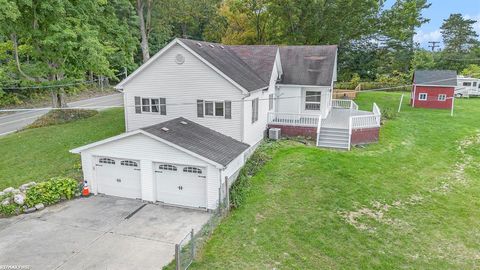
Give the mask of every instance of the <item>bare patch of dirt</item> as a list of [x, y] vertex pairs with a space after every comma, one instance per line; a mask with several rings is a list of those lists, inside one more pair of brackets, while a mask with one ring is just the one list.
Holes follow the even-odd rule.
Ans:
[[[367, 206], [360, 206], [356, 209], [351, 211], [338, 211], [338, 214], [349, 224], [360, 230], [370, 232], [374, 232], [376, 228], [368, 221], [372, 221], [397, 227], [401, 227], [405, 228], [409, 225], [406, 222], [396, 219], [389, 218], [385, 215], [392, 209], [402, 208], [419, 204], [432, 195], [416, 193], [403, 200], [397, 200], [391, 203], [384, 203], [377, 201], [373, 201]], [[468, 185], [468, 179], [465, 174], [466, 168], [474, 166], [473, 162], [474, 158], [467, 153], [467, 149], [480, 144], [480, 131], [477, 131], [476, 135], [468, 137], [458, 143], [458, 150], [460, 154], [460, 159], [456, 162], [452, 173], [438, 186], [427, 191], [431, 194], [446, 194], [451, 191], [454, 185]]]

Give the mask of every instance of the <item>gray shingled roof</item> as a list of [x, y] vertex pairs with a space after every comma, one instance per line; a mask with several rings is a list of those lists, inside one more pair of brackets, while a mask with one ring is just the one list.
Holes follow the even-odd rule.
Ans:
[[[225, 166], [249, 148], [249, 145], [241, 142], [201, 125], [181, 117], [144, 128], [142, 130], [162, 139], [163, 139], [190, 151], [215, 162]], [[166, 127], [168, 131], [161, 130]]]
[[282, 84], [312, 85], [329, 86], [332, 84], [333, 73], [335, 68], [335, 61], [337, 50], [337, 45], [328, 45], [326, 46], [280, 46], [280, 54], [283, 72]]
[[413, 80], [414, 84], [432, 85], [437, 86], [457, 86], [457, 72], [452, 70], [417, 70], [414, 72], [414, 76]]
[[185, 39], [178, 39], [237, 83], [248, 91], [251, 91], [263, 88], [268, 87], [275, 60], [277, 49], [280, 49], [280, 53], [283, 72], [283, 77], [281, 83], [286, 84], [330, 86], [332, 84], [332, 80], [335, 67], [335, 61], [337, 50], [337, 45], [317, 46], [288, 46], [266, 45], [228, 45]]
[[267, 87], [269, 86], [268, 80], [264, 81], [258, 74], [231, 49], [225, 45], [207, 42], [191, 40], [189, 39], [178, 39], [195, 52], [222, 72], [227, 76], [240, 85], [248, 91], [252, 91]]
[[276, 53], [279, 47], [275, 45], [231, 45], [227, 47], [231, 50], [239, 57], [263, 79], [267, 84], [270, 80], [272, 71], [275, 60]]

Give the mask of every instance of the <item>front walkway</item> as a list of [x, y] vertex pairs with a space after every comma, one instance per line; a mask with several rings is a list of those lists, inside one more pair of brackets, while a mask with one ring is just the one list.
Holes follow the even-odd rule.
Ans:
[[[322, 120], [321, 127], [326, 128], [349, 129], [349, 120], [350, 116], [374, 115], [373, 112], [358, 110], [339, 108], [332, 108], [330, 112], [326, 118]], [[374, 121], [372, 121], [372, 125], [375, 125]]]
[[10, 218], [0, 219], [0, 265], [14, 265], [31, 266], [31, 269], [66, 269], [70, 270], [85, 269], [160, 269], [174, 259], [174, 246], [193, 228], [196, 232], [206, 223], [210, 216], [207, 212], [148, 204], [128, 219], [125, 218], [143, 205], [143, 201], [104, 196], [77, 199], [49, 207], [42, 211]]

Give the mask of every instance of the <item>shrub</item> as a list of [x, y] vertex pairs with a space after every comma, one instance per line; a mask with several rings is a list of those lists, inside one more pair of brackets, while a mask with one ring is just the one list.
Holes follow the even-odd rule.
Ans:
[[251, 185], [250, 178], [256, 174], [270, 159], [270, 157], [265, 151], [267, 147], [266, 145], [262, 145], [253, 153], [247, 161], [244, 166], [240, 171], [236, 181], [232, 185], [230, 189], [230, 203], [233, 208], [238, 208], [243, 204], [247, 194], [250, 189]]
[[387, 119], [395, 119], [397, 116], [397, 111], [394, 109], [390, 107], [385, 107], [387, 108], [382, 108], [382, 118]]
[[70, 178], [53, 178], [47, 181], [39, 183], [37, 185], [30, 188], [26, 191], [26, 197], [25, 202], [27, 206], [31, 207], [37, 204], [42, 203], [46, 205], [50, 205], [66, 199], [72, 199], [80, 191], [78, 182], [74, 179]]
[[21, 212], [22, 210], [22, 208], [15, 204], [3, 205], [0, 204], [0, 216], [10, 216]]
[[54, 125], [66, 123], [74, 121], [91, 117], [99, 113], [95, 110], [91, 110], [71, 109], [64, 110], [53, 110], [49, 112], [43, 116], [38, 119], [26, 128], [35, 128]]

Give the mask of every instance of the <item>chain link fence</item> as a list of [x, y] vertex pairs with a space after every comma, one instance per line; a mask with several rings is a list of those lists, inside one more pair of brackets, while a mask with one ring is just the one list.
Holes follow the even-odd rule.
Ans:
[[200, 231], [196, 232], [192, 229], [179, 243], [175, 245], [175, 270], [186, 270], [192, 263], [195, 257], [196, 250], [201, 249], [214, 230], [230, 210], [229, 197], [229, 182], [226, 178], [224, 182], [219, 189], [219, 203], [216, 209], [211, 212], [212, 214], [206, 224], [204, 224]]

